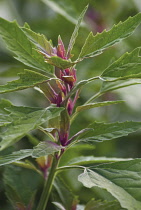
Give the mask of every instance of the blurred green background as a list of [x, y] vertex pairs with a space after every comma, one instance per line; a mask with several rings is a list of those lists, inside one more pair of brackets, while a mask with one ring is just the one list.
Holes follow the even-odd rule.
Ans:
[[[95, 34], [105, 29], [109, 30], [112, 26], [120, 21], [123, 21], [141, 11], [141, 4], [140, 0], [67, 0], [23, 0], [0, 0], [0, 16], [11, 21], [16, 19], [21, 26], [27, 21], [33, 31], [45, 34], [47, 38], [53, 41], [54, 47], [57, 43], [58, 35], [61, 35], [62, 39], [67, 47], [76, 22], [79, 15], [85, 6], [89, 3], [89, 8], [86, 14], [73, 51], [74, 59], [78, 55], [90, 30]], [[83, 112], [74, 122], [72, 126], [71, 133], [73, 134], [85, 127], [94, 120], [108, 122], [132, 120], [137, 121], [141, 121], [141, 85], [136, 85], [110, 92], [98, 99], [99, 101], [108, 100], [125, 100], [125, 103], [104, 107], [92, 109], [92, 110]], [[99, 75], [111, 62], [118, 58], [126, 51], [130, 52], [135, 48], [141, 46], [141, 25], [136, 30], [134, 34], [125, 40], [105, 51], [102, 55], [82, 61], [81, 63], [77, 65], [77, 75], [78, 81]], [[139, 131], [134, 134], [118, 139], [97, 144], [95, 150], [91, 149], [91, 155], [97, 156], [118, 157], [126, 158], [130, 157], [135, 158], [141, 157], [141, 132]], [[18, 61], [13, 58], [13, 54], [7, 49], [3, 41], [0, 38], [0, 85], [5, 84], [6, 82], [17, 78], [17, 73], [21, 72], [26, 67]], [[29, 89], [27, 90], [14, 92], [1, 95], [0, 98], [5, 98], [11, 100], [16, 105], [23, 105], [37, 107], [46, 107], [48, 102], [44, 96], [34, 89]], [[101, 83], [99, 82], [93, 82], [84, 87], [81, 92], [80, 97], [77, 103], [78, 105], [82, 104], [99, 90]], [[4, 168], [0, 168], [0, 203], [1, 209], [6, 210], [10, 209], [9, 204], [6, 200], [3, 190], [2, 177]], [[26, 137], [22, 140], [14, 148], [18, 149], [23, 148], [31, 148], [32, 146]], [[107, 199], [111, 197], [104, 191], [97, 189], [94, 193], [96, 198]], [[86, 197], [85, 194], [87, 189], [81, 191], [79, 199], [87, 202], [91, 197], [92, 192], [89, 189]], [[80, 192], [82, 185], [72, 180], [71, 181], [70, 186], [75, 193]], [[77, 172], [72, 172], [63, 176], [67, 183], [71, 176], [76, 174], [76, 180], [77, 178]], [[32, 134], [39, 139], [44, 138], [44, 136], [39, 132], [35, 130]], [[8, 151], [13, 150], [13, 146]]]

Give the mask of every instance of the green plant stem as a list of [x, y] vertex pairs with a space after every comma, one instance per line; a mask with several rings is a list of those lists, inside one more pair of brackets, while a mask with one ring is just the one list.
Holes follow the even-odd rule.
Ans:
[[50, 172], [47, 180], [44, 187], [40, 200], [38, 205], [37, 210], [45, 210], [46, 208], [49, 197], [52, 187], [53, 182], [56, 174], [55, 175], [56, 169], [58, 165], [59, 160], [55, 157], [57, 156], [54, 156]]

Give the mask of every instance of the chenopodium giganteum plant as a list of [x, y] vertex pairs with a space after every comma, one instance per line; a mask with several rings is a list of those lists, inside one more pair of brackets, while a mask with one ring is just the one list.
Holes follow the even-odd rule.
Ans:
[[[18, 196], [13, 199], [8, 192], [12, 192], [13, 197], [16, 190], [10, 191], [13, 187], [6, 188], [8, 197], [16, 209], [30, 209], [45, 210], [50, 203], [52, 192], [58, 194], [59, 199], [52, 201], [55, 207], [62, 210], [66, 209], [70, 210], [81, 209], [99, 209], [96, 205], [101, 205], [103, 209], [119, 209], [123, 208], [131, 210], [141, 210], [141, 159], [131, 159], [97, 158], [93, 156], [80, 156], [78, 155], [67, 157], [76, 147], [78, 147], [78, 151], [85, 148], [84, 142], [94, 144], [98, 141], [103, 141], [110, 140], [127, 135], [141, 128], [141, 122], [135, 122], [131, 121], [108, 123], [98, 122], [94, 122], [71, 137], [70, 132], [71, 124], [80, 112], [96, 107], [100, 107], [120, 103], [122, 101], [115, 101], [93, 102], [93, 100], [109, 91], [140, 83], [141, 73], [141, 57], [138, 55], [141, 48], [135, 48], [131, 53], [126, 53], [107, 67], [101, 75], [85, 80], [77, 82], [76, 69], [76, 64], [87, 58], [96, 56], [100, 54], [106, 49], [132, 34], [134, 30], [141, 22], [141, 13], [129, 18], [124, 22], [121, 22], [108, 31], [104, 31], [95, 35], [89, 34], [82, 48], [78, 58], [74, 62], [72, 59], [72, 50], [83, 18], [87, 9], [87, 6], [81, 14], [70, 40], [67, 51], [65, 50], [63, 42], [59, 35], [57, 48], [53, 46], [52, 42], [47, 40], [45, 36], [36, 33], [32, 31], [27, 23], [21, 28], [16, 21], [10, 22], [0, 17], [0, 33], [5, 42], [10, 50], [15, 53], [17, 59], [33, 70], [26, 69], [19, 75], [19, 79], [0, 86], [0, 93], [5, 93], [24, 89], [32, 87], [36, 87], [43, 93], [50, 103], [50, 107], [44, 108], [14, 106], [10, 101], [3, 99], [0, 103], [0, 127], [1, 131], [0, 136], [0, 151], [16, 143], [26, 135], [32, 137], [28, 133], [34, 129], [39, 129], [47, 135], [46, 140], [39, 143], [32, 149], [24, 149], [8, 155], [1, 156], [0, 161], [0, 165], [15, 164], [22, 167], [29, 168], [44, 176], [45, 183], [38, 205], [33, 205], [33, 196], [29, 198], [26, 204]], [[81, 172], [77, 179], [87, 188], [98, 187], [107, 190], [114, 197], [116, 201], [101, 201], [91, 200], [86, 206], [78, 204], [78, 200], [63, 183], [59, 178], [59, 173], [73, 169]], [[101, 90], [82, 105], [75, 108], [81, 90], [83, 86], [95, 80], [101, 80]], [[37, 159], [40, 170], [34, 165], [29, 162], [19, 160], [30, 157]], [[67, 197], [69, 193], [69, 202], [65, 201]]]

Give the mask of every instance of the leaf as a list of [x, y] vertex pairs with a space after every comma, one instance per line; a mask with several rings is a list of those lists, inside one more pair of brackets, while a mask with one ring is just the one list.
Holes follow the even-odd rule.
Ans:
[[101, 76], [102, 78], [103, 79], [107, 81], [111, 81], [123, 79], [136, 78], [141, 78], [141, 57], [139, 56], [140, 48], [136, 48], [130, 53], [127, 52], [123, 55], [116, 61], [113, 63], [108, 67], [106, 69], [102, 74]]
[[24, 168], [33, 170], [40, 174], [41, 175], [42, 175], [41, 171], [37, 168], [36, 167], [32, 162], [26, 159], [25, 161], [17, 161], [12, 163], [13, 165]]
[[128, 136], [127, 135], [140, 129], [141, 127], [141, 122], [126, 121], [124, 122], [106, 123], [95, 122], [90, 125], [89, 128], [93, 128], [95, 130], [91, 130], [85, 134], [81, 136], [79, 136], [80, 141], [101, 141], [110, 140], [124, 136]]
[[7, 115], [1, 115], [0, 113], [0, 127], [8, 124], [11, 123], [11, 118]]
[[62, 57], [54, 56], [54, 49], [51, 43], [51, 41], [48, 41], [44, 35], [42, 34], [36, 33], [34, 32], [30, 29], [28, 29], [23, 27], [22, 29], [27, 36], [31, 41], [32, 42], [35, 44], [38, 50], [37, 51], [43, 55], [45, 60], [46, 60], [46, 63], [48, 63], [62, 69], [65, 69], [70, 67], [74, 65], [77, 62], [71, 62], [71, 60], [67, 60], [60, 58]]
[[52, 202], [57, 208], [61, 210], [65, 210], [65, 209], [60, 203], [56, 202]]
[[130, 158], [124, 159], [126, 158], [112, 158], [102, 157], [86, 156], [78, 156], [80, 157], [76, 157], [70, 160], [67, 164], [70, 165], [89, 165], [101, 163], [115, 162], [122, 161], [127, 161], [131, 160]]
[[87, 110], [92, 108], [105, 106], [115, 104], [121, 103], [124, 101], [107, 101], [103, 102], [91, 103], [80, 106], [77, 106], [76, 111], [77, 112], [79, 112]]
[[32, 149], [24, 149], [26, 150], [22, 150], [15, 152], [14, 152], [11, 154], [3, 156], [0, 156], [0, 166], [12, 163], [25, 158], [29, 156], [31, 156], [32, 152]]
[[91, 130], [94, 130], [91, 128], [86, 128], [84, 129], [83, 129], [78, 132], [72, 136], [69, 140], [69, 142], [73, 141], [74, 139], [83, 133], [85, 133]]
[[126, 21], [122, 22], [120, 22], [116, 25], [110, 30], [108, 31], [104, 30], [102, 33], [98, 33], [94, 36], [92, 32], [91, 31], [87, 38], [80, 53], [79, 58], [89, 57], [93, 57], [100, 54], [107, 48], [108, 48], [113, 45], [132, 34], [136, 27], [140, 24], [141, 20], [141, 13], [138, 13], [138, 14], [132, 17], [129, 17]]
[[24, 32], [26, 35], [31, 41], [32, 42], [36, 45], [38, 49], [40, 49], [44, 52], [46, 52], [50, 55], [51, 54], [53, 50], [53, 47], [50, 40], [49, 42], [46, 37], [42, 34], [36, 33], [29, 28], [28, 28], [24, 26], [25, 27], [21, 28]]
[[73, 62], [70, 60], [66, 60], [61, 58], [61, 57], [56, 56], [52, 56], [48, 58], [46, 58], [46, 62], [57, 67], [61, 69], [65, 69], [75, 65], [77, 62], [78, 61]]
[[64, 101], [68, 101], [66, 100], [75, 93], [76, 93], [76, 91], [80, 89], [85, 85], [92, 81], [97, 80], [95, 79], [99, 79], [99, 75], [98, 77], [94, 77], [87, 80], [82, 80], [76, 84], [75, 85], [72, 89], [67, 95], [67, 96]]
[[130, 210], [137, 210], [141, 208], [141, 178], [141, 159], [134, 159], [136, 160], [124, 161], [115, 163], [99, 165], [91, 170], [89, 169], [84, 171], [84, 173], [79, 175], [78, 180], [83, 183], [83, 185], [89, 188], [97, 186], [98, 187], [105, 189], [113, 195], [120, 203], [122, 207], [127, 209]]
[[53, 190], [53, 200], [59, 202], [57, 203], [61, 203], [65, 209], [65, 210], [74, 209], [72, 208], [76, 209], [73, 206], [75, 201], [76, 202], [77, 202], [75, 197], [76, 197], [73, 193], [69, 186], [66, 183], [63, 178], [64, 177], [59, 176], [57, 177], [56, 177], [53, 185], [54, 189]]
[[0, 143], [0, 150], [2, 150], [18, 141], [30, 131], [37, 128], [42, 124], [46, 122], [50, 119], [55, 117], [58, 116], [63, 109], [63, 108], [52, 107], [52, 106], [49, 107], [45, 109], [41, 109], [29, 107], [21, 107], [12, 106], [6, 110], [11, 110], [11, 115], [10, 115], [13, 119], [13, 121], [9, 124], [5, 126], [5, 128], [6, 130], [1, 133], [0, 136], [0, 137], [2, 140]]
[[55, 143], [50, 141], [46, 141], [39, 143], [37, 146], [33, 148], [33, 150], [32, 157], [37, 158], [43, 156], [49, 155], [50, 154], [54, 154], [56, 152], [60, 151], [63, 147], [58, 145], [58, 144]]
[[49, 79], [48, 77], [36, 72], [29, 70], [24, 70], [24, 73], [20, 73], [20, 75], [19, 73], [20, 79], [9, 82], [5, 85], [1, 85], [0, 88], [0, 93], [4, 93], [9, 92], [20, 90], [28, 88], [33, 87], [48, 80]]
[[[42, 2], [43, 2], [49, 7], [57, 13], [61, 15], [69, 21], [73, 23], [73, 24], [77, 24], [77, 19], [80, 13], [79, 13], [78, 9], [80, 9], [81, 12], [84, 7], [85, 7], [86, 3], [81, 1], [80, 2], [64, 1], [62, 3], [62, 0], [54, 1], [56, 0], [42, 0]], [[78, 4], [79, 6], [79, 8], [77, 8]], [[76, 5], [76, 8], [75, 6]]]
[[116, 200], [114, 201], [108, 201], [104, 200], [106, 201], [94, 200], [95, 199], [91, 200], [92, 201], [88, 202], [85, 208], [85, 210], [121, 210], [121, 206], [120, 205]]
[[33, 68], [37, 69], [37, 70], [46, 72], [47, 75], [51, 77], [53, 76], [52, 71], [53, 73], [53, 67], [50, 65], [44, 62], [44, 59], [42, 55], [37, 52], [34, 48], [35, 48], [35, 46], [28, 38], [22, 30], [18, 25], [16, 21], [10, 22], [2, 18], [0, 18], [0, 33], [5, 42], [10, 50], [16, 54], [16, 59], [20, 61], [26, 65]]
[[136, 78], [138, 79], [133, 79], [121, 80], [109, 82], [103, 82], [100, 92], [103, 93], [108, 92], [106, 91], [111, 91], [116, 90], [121, 88], [126, 87], [133, 85], [141, 84], [141, 79]]
[[0, 127], [3, 126], [4, 126], [12, 122], [12, 119], [9, 115], [9, 113], [6, 109], [5, 111], [5, 107], [8, 107], [12, 105], [10, 101], [9, 103], [9, 101], [5, 99], [1, 99], [0, 102]]
[[71, 51], [72, 50], [75, 43], [75, 41], [78, 35], [78, 31], [80, 27], [80, 25], [86, 12], [88, 8], [88, 4], [84, 9], [80, 15], [78, 19], [78, 21], [76, 25], [70, 40], [67, 52], [68, 57], [70, 57]]
[[[18, 203], [22, 204], [27, 207], [28, 205], [32, 207], [32, 205], [31, 205], [33, 201], [37, 190], [42, 182], [42, 177], [36, 172], [32, 170], [27, 169], [15, 166], [12, 166], [8, 165], [10, 166], [5, 166], [4, 177], [4, 181], [6, 192], [6, 194], [9, 200], [10, 200], [14, 207], [16, 207], [17, 204]], [[36, 201], [34, 201], [35, 206], [36, 205]], [[16, 209], [18, 208], [14, 208]]]

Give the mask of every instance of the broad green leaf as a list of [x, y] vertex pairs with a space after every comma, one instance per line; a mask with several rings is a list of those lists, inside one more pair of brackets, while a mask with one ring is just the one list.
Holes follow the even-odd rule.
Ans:
[[52, 106], [49, 107], [45, 109], [40, 109], [28, 107], [21, 107], [11, 106], [11, 108], [6, 109], [12, 112], [10, 116], [13, 118], [13, 121], [4, 128], [7, 129], [0, 134], [0, 138], [2, 139], [0, 143], [0, 150], [2, 150], [18, 141], [30, 131], [37, 128], [42, 124], [46, 122], [50, 119], [55, 117], [58, 116], [63, 109], [63, 108], [52, 107]]
[[3, 126], [12, 122], [12, 119], [9, 115], [9, 113], [6, 109], [5, 111], [5, 107], [8, 107], [12, 105], [11, 102], [7, 101], [9, 100], [3, 99], [1, 100], [0, 101], [0, 127]]
[[30, 40], [36, 45], [39, 50], [41, 49], [42, 50], [50, 55], [51, 55], [51, 54], [53, 50], [53, 48], [51, 42], [47, 40], [47, 38], [42, 34], [36, 33], [30, 29], [26, 27], [22, 27], [24, 28], [21, 28]]
[[90, 201], [89, 201], [86, 206], [85, 209], [86, 210], [121, 210], [121, 208], [120, 204], [116, 201], [108, 201], [104, 200], [106, 201], [94, 200], [94, 199]]
[[3, 156], [0, 156], [0, 166], [12, 163], [25, 158], [29, 156], [31, 156], [32, 152], [32, 149], [24, 149], [26, 150], [22, 150], [15, 152], [14, 152], [11, 154]]
[[5, 114], [1, 115], [0, 113], [0, 127], [5, 125], [11, 123], [12, 119], [7, 115], [3, 115]]
[[133, 85], [141, 84], [141, 79], [137, 79], [139, 78], [135, 79], [121, 80], [109, 82], [103, 82], [100, 92], [103, 93], [108, 92], [106, 91], [111, 91], [125, 87], [127, 87]]
[[70, 40], [67, 52], [68, 57], [70, 57], [71, 53], [71, 49], [72, 50], [75, 43], [75, 41], [78, 35], [78, 31], [80, 27], [80, 25], [86, 12], [88, 8], [88, 6], [86, 6], [80, 15], [78, 21], [76, 25], [73, 33]]
[[136, 160], [124, 161], [115, 163], [107, 164], [103, 164], [91, 169], [85, 170], [83, 174], [79, 175], [79, 176], [78, 180], [83, 183], [83, 185], [89, 188], [97, 186], [98, 187], [105, 189], [113, 195], [120, 203], [122, 207], [127, 209], [130, 210], [139, 210], [141, 207], [141, 159], [134, 159]]
[[42, 172], [38, 169], [36, 167], [32, 162], [27, 159], [24, 161], [17, 161], [12, 163], [13, 165], [24, 168], [33, 170], [40, 174], [41, 176], [42, 174]]
[[100, 54], [107, 48], [113, 45], [132, 34], [136, 27], [140, 24], [141, 20], [141, 13], [138, 13], [138, 14], [132, 17], [129, 17], [126, 21], [122, 22], [120, 22], [116, 25], [110, 30], [108, 31], [104, 30], [102, 33], [98, 33], [94, 36], [92, 32], [91, 31], [87, 38], [80, 53], [79, 58], [90, 57], [92, 57]]
[[76, 200], [75, 196], [70, 188], [66, 183], [61, 175], [57, 177], [56, 177], [53, 185], [54, 189], [52, 190], [56, 193], [53, 194], [54, 200], [58, 202], [59, 203], [61, 203], [65, 210], [73, 209], [73, 204], [75, 200], [76, 202]]
[[92, 123], [89, 127], [89, 128], [93, 128], [93, 130], [91, 130], [85, 134], [81, 136], [79, 136], [80, 141], [101, 141], [110, 140], [124, 136], [128, 136], [127, 135], [140, 129], [141, 127], [141, 122], [126, 121], [124, 122], [106, 123], [96, 122]]
[[2, 18], [0, 18], [0, 34], [5, 41], [5, 42], [10, 50], [16, 54], [16, 59], [20, 61], [26, 65], [33, 68], [46, 72], [47, 75], [52, 77], [53, 67], [50, 65], [44, 62], [44, 59], [42, 55], [37, 52], [34, 48], [35, 48], [35, 46], [28, 38], [22, 30], [18, 25], [16, 21], [10, 22]]
[[130, 53], [127, 52], [123, 55], [116, 61], [113, 63], [108, 67], [106, 69], [102, 74], [101, 76], [102, 78], [103, 79], [107, 81], [111, 81], [123, 79], [138, 78], [138, 77], [141, 78], [141, 57], [139, 56], [140, 48], [137, 48]]
[[0, 113], [2, 114], [6, 114], [10, 113], [6, 110], [5, 111], [5, 107], [11, 107], [12, 103], [8, 100], [4, 99], [1, 99], [0, 102]]
[[57, 67], [61, 69], [65, 69], [75, 65], [77, 62], [78, 61], [74, 62], [70, 61], [72, 60], [67, 60], [60, 58], [62, 57], [54, 56], [49, 57], [51, 58], [46, 58], [46, 62]]
[[76, 157], [70, 160], [67, 164], [70, 165], [88, 165], [102, 163], [114, 162], [123, 161], [128, 161], [132, 159], [126, 158], [128, 159], [122, 158], [112, 158], [102, 157], [86, 156], [78, 156], [80, 157]]
[[76, 111], [77, 112], [79, 112], [87, 110], [92, 108], [105, 106], [115, 104], [121, 103], [124, 101], [107, 101], [103, 102], [91, 103], [80, 106], [77, 106]]
[[9, 82], [5, 85], [1, 85], [0, 88], [0, 93], [4, 93], [9, 92], [20, 90], [28, 88], [33, 87], [48, 80], [49, 79], [48, 77], [36, 72], [29, 70], [24, 70], [24, 73], [20, 73], [20, 75], [19, 73], [20, 79], [13, 81]]
[[15, 166], [12, 166], [8, 165], [10, 166], [5, 166], [4, 177], [4, 183], [6, 191], [6, 194], [8, 198], [11, 202], [15, 208], [13, 209], [19, 209], [21, 208], [17, 208], [17, 203], [22, 204], [27, 207], [28, 205], [32, 207], [33, 202], [36, 206], [36, 202], [34, 199], [36, 192], [39, 186], [41, 185], [42, 181], [42, 176], [41, 176], [36, 172], [32, 170], [27, 169]]
[[56, 152], [60, 151], [63, 147], [58, 145], [58, 144], [55, 143], [50, 141], [45, 141], [40, 143], [35, 147], [34, 147], [32, 155], [32, 157], [37, 158], [43, 156], [49, 155], [50, 154], [54, 154]]

